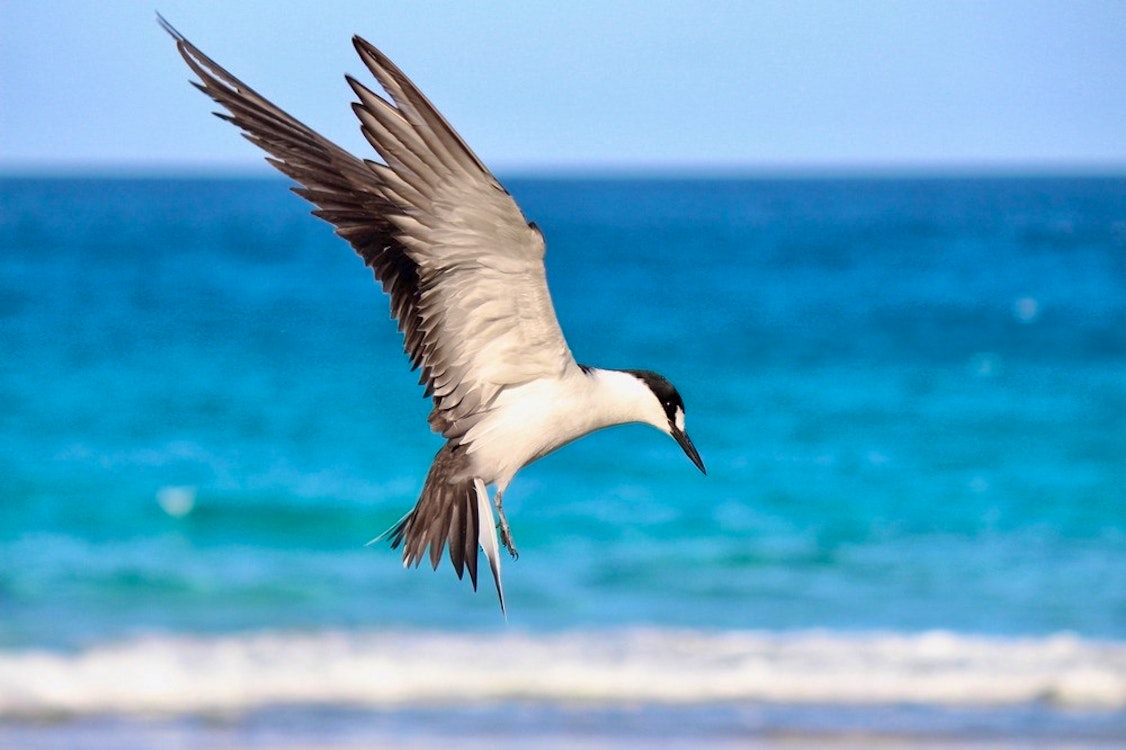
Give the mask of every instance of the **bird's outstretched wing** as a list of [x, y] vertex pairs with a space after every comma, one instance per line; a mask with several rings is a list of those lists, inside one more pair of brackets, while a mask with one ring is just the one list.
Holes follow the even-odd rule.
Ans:
[[227, 110], [217, 115], [242, 129], [244, 136], [268, 153], [267, 161], [300, 184], [294, 191], [317, 206], [314, 214], [330, 222], [372, 269], [390, 298], [391, 311], [405, 337], [404, 347], [434, 403], [430, 418], [431, 427], [456, 443], [477, 423], [501, 389], [539, 378], [557, 376], [576, 365], [557, 322], [548, 292], [543, 261], [545, 246], [539, 230], [527, 221], [513, 199], [410, 80], [376, 48], [357, 36], [352, 39], [360, 58], [385, 92], [387, 99], [350, 76], [346, 79], [360, 100], [352, 105], [366, 137], [384, 162], [358, 159], [290, 116], [214, 62], [162, 19], [163, 27], [175, 38], [178, 50], [200, 81], [193, 84]]

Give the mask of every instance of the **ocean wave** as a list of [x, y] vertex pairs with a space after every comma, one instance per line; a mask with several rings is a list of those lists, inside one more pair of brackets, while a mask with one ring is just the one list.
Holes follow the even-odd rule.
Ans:
[[725, 632], [655, 629], [621, 629], [547, 633], [507, 632], [498, 634], [392, 631], [285, 633], [269, 632], [211, 637], [156, 635], [70, 652], [38, 650], [0, 651], [0, 717], [108, 714], [180, 714], [246, 711], [281, 705], [331, 705], [380, 708], [477, 704], [500, 701], [626, 705], [642, 703], [692, 704], [734, 702], [840, 705], [1012, 706], [1037, 702], [1084, 710], [1126, 711], [1126, 642], [1089, 640], [1070, 634], [1033, 638], [982, 637], [939, 631], [915, 634], [809, 631], [786, 633], [742, 631]]

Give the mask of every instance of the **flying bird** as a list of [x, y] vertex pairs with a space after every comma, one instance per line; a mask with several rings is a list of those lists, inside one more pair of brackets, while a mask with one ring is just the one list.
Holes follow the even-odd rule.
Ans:
[[379, 50], [356, 35], [352, 40], [359, 57], [382, 89], [382, 95], [350, 75], [345, 78], [359, 100], [351, 104], [364, 135], [382, 161], [354, 157], [271, 103], [200, 51], [161, 17], [157, 17], [198, 79], [192, 83], [226, 110], [214, 114], [241, 129], [244, 136], [268, 153], [267, 161], [299, 184], [292, 190], [317, 207], [312, 213], [332, 224], [372, 271], [387, 295], [411, 363], [433, 404], [428, 425], [447, 440], [435, 456], [416, 506], [381, 537], [402, 550], [404, 566], [417, 566], [427, 556], [436, 570], [445, 547], [459, 579], [467, 571], [476, 590], [479, 545], [489, 563], [503, 613], [505, 606], [497, 536], [513, 558], [518, 554], [502, 506], [503, 495], [520, 468], [601, 427], [636, 422], [648, 424], [671, 436], [702, 473], [706, 469], [685, 428], [685, 410], [681, 396], [667, 379], [651, 371], [602, 369], [576, 363], [557, 321], [546, 281], [544, 236], [535, 224], [528, 222], [512, 197], [415, 85]]

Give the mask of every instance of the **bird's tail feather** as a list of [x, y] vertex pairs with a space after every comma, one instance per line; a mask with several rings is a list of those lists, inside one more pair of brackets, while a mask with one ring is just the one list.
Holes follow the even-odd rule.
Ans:
[[475, 478], [474, 485], [476, 492], [479, 516], [484, 522], [479, 524], [479, 544], [484, 551], [493, 575], [502, 613], [507, 617], [500, 570], [500, 559], [496, 525], [492, 511], [492, 506], [486, 486], [480, 478]]
[[426, 555], [435, 569], [440, 563], [443, 547], [448, 547], [449, 557], [459, 578], [468, 570], [473, 589], [477, 589], [477, 544], [483, 548], [489, 561], [503, 613], [505, 606], [501, 582], [497, 537], [490, 499], [483, 480], [472, 476], [464, 448], [452, 448], [448, 443], [436, 455], [420, 497], [414, 508], [394, 526], [374, 540], [389, 539], [392, 549], [403, 548], [404, 567], [417, 566]]

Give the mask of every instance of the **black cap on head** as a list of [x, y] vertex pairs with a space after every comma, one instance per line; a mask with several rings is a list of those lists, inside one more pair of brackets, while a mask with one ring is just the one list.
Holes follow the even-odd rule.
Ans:
[[[682, 398], [672, 383], [662, 376], [654, 372], [645, 370], [625, 370], [645, 383], [661, 403], [668, 421], [671, 434], [694, 464], [701, 472], [706, 474], [706, 470], [702, 460], [683, 427], [684, 404]], [[676, 419], [679, 412], [681, 419]]]
[[645, 370], [625, 370], [646, 384], [658, 399], [662, 406], [671, 424], [675, 423], [676, 410], [684, 411], [683, 401], [680, 395], [672, 383], [662, 376], [654, 372]]

